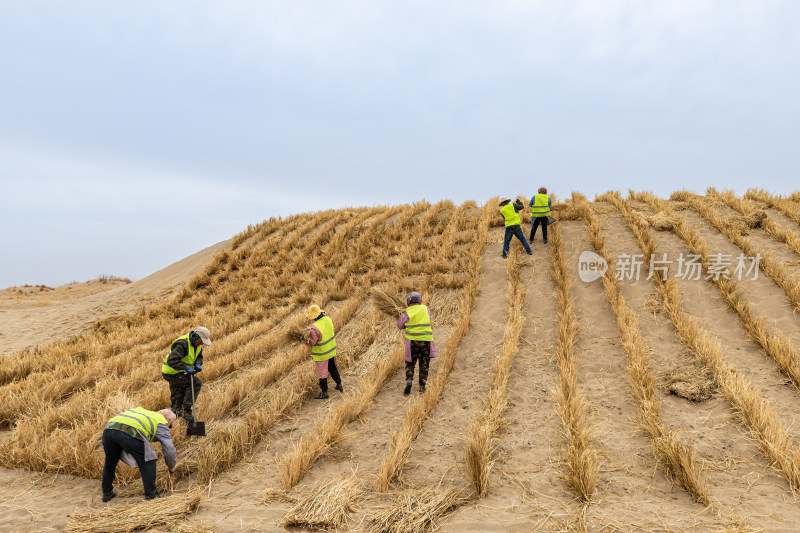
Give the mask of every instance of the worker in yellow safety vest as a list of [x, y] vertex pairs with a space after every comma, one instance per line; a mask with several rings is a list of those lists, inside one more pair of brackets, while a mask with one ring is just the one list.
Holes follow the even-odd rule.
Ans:
[[306, 318], [314, 322], [306, 328], [309, 334], [306, 343], [311, 346], [311, 354], [314, 361], [321, 391], [314, 399], [329, 399], [327, 379], [329, 373], [334, 380], [336, 390], [343, 392], [342, 381], [336, 365], [336, 343], [333, 322], [321, 309], [317, 304], [309, 306]]
[[503, 216], [505, 225], [505, 232], [502, 257], [506, 258], [508, 254], [511, 240], [514, 235], [521, 241], [528, 255], [532, 255], [531, 249], [521, 229], [521, 218], [519, 213], [524, 207], [521, 200], [517, 199], [514, 203], [510, 203], [510, 199], [502, 199], [499, 204], [501, 208], [499, 213]]
[[540, 187], [537, 194], [532, 197], [529, 204], [531, 211], [532, 223], [530, 237], [530, 242], [533, 243], [537, 227], [538, 228], [541, 224], [543, 236], [543, 241], [546, 245], [548, 241], [547, 235], [549, 220], [552, 205], [550, 196], [548, 196], [546, 187]]
[[102, 434], [102, 441], [105, 457], [101, 485], [103, 502], [108, 502], [117, 495], [113, 490], [116, 468], [120, 460], [140, 471], [146, 500], [162, 497], [156, 489], [156, 453], [151, 443], [160, 441], [165, 463], [172, 474], [177, 463], [176, 451], [172, 441], [170, 429], [177, 416], [167, 408], [156, 412], [137, 407], [118, 414], [109, 420]]
[[413, 292], [408, 295], [406, 300], [407, 306], [406, 310], [401, 313], [397, 323], [398, 328], [404, 330], [406, 349], [405, 354], [406, 382], [404, 394], [409, 394], [412, 388], [415, 366], [419, 362], [419, 392], [424, 394], [429, 370], [430, 359], [436, 357], [436, 353], [433, 336], [431, 316], [428, 307], [422, 304], [422, 295], [418, 292]]
[[189, 421], [194, 421], [193, 410], [192, 380], [194, 384], [194, 398], [198, 395], [202, 386], [202, 381], [195, 375], [203, 369], [203, 346], [211, 346], [210, 333], [206, 327], [197, 327], [192, 331], [178, 338], [172, 342], [169, 353], [165, 357], [162, 364], [162, 376], [168, 383], [170, 388], [171, 408], [175, 413]]

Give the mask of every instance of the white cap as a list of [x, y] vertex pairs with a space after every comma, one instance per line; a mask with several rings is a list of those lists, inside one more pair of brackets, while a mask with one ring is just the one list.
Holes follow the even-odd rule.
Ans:
[[212, 344], [210, 338], [210, 333], [208, 329], [204, 327], [197, 327], [194, 331], [199, 335], [204, 345], [209, 346]]

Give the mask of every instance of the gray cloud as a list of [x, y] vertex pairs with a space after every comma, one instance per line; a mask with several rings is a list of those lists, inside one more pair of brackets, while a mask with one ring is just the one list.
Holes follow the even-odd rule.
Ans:
[[[800, 8], [793, 2], [640, 2], [618, 1], [544, 2], [153, 2], [6, 2], [0, 8], [0, 71], [0, 190], [11, 208], [0, 215], [4, 230], [0, 245], [16, 258], [0, 265], [0, 285], [30, 282], [60, 283], [105, 272], [138, 277], [269, 216], [328, 207], [401, 203], [422, 198], [464, 200], [530, 191], [542, 183], [559, 192], [646, 188], [663, 194], [678, 188], [765, 186], [784, 193], [796, 183], [800, 79], [795, 66], [800, 40], [793, 26]], [[199, 189], [213, 193], [193, 211], [183, 208]], [[47, 260], [51, 249], [61, 253], [59, 266]]]

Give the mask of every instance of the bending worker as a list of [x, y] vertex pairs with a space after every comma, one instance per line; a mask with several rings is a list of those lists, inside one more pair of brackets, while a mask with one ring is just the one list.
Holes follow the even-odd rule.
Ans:
[[409, 394], [412, 388], [415, 366], [419, 361], [419, 392], [424, 393], [426, 389], [426, 383], [428, 375], [430, 359], [436, 357], [435, 346], [433, 341], [432, 324], [428, 307], [422, 304], [422, 295], [418, 292], [412, 292], [406, 297], [407, 309], [401, 313], [397, 323], [397, 327], [404, 330], [406, 349], [406, 383], [404, 394]]
[[210, 333], [206, 327], [199, 327], [172, 342], [170, 351], [164, 359], [162, 366], [162, 376], [169, 384], [170, 389], [171, 407], [173, 412], [189, 421], [194, 421], [191, 384], [193, 380], [195, 399], [201, 388], [202, 382], [195, 374], [202, 370], [203, 354], [203, 346], [211, 346]]
[[551, 212], [551, 200], [547, 193], [546, 187], [540, 187], [537, 194], [532, 197], [530, 203], [532, 221], [530, 237], [530, 242], [533, 243], [536, 231], [540, 224], [542, 227], [543, 241], [546, 245], [548, 241], [547, 234], [549, 219]]
[[511, 240], [514, 235], [521, 241], [528, 255], [532, 255], [531, 249], [521, 229], [521, 218], [519, 213], [523, 208], [522, 202], [518, 199], [512, 204], [509, 199], [504, 199], [498, 204], [501, 207], [500, 212], [503, 216], [505, 221], [505, 232], [502, 257], [506, 258], [508, 254]]
[[108, 502], [117, 495], [113, 490], [116, 468], [120, 459], [128, 465], [139, 469], [144, 487], [145, 500], [162, 497], [156, 490], [156, 453], [151, 444], [157, 440], [161, 443], [164, 460], [170, 472], [173, 473], [177, 462], [176, 453], [171, 437], [170, 429], [177, 416], [167, 408], [156, 412], [146, 410], [140, 406], [117, 414], [107, 423], [102, 435], [102, 443], [105, 454], [105, 461], [102, 473], [102, 502]]
[[314, 399], [329, 399], [327, 379], [329, 373], [336, 383], [335, 387], [338, 391], [343, 392], [342, 382], [336, 364], [336, 345], [334, 328], [332, 320], [321, 310], [319, 306], [314, 304], [308, 308], [307, 318], [314, 323], [306, 328], [310, 335], [307, 344], [311, 346], [311, 352], [315, 365], [321, 391]]

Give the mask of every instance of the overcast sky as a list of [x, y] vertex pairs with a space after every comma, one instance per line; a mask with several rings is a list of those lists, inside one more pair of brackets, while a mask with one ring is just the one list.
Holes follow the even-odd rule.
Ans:
[[541, 184], [558, 193], [646, 189], [662, 194], [678, 189], [766, 187], [781, 194], [800, 188], [800, 31], [800, 3], [792, 1], [483, 1], [396, 2], [384, 1], [68, 1], [0, 0], [0, 287], [26, 283], [55, 285], [110, 274], [138, 279], [270, 216], [347, 206], [396, 204], [422, 199], [483, 200], [494, 195], [532, 194]]

